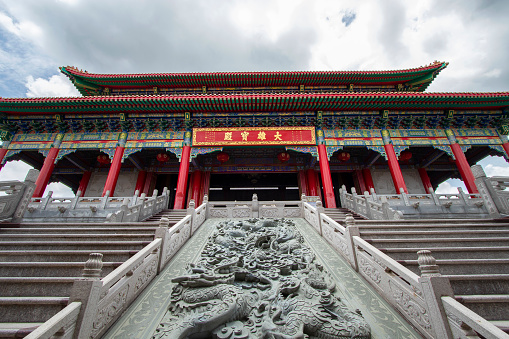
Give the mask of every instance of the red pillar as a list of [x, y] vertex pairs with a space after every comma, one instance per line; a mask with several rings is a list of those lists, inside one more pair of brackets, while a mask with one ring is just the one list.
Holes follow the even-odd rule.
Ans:
[[90, 180], [91, 174], [93, 172], [89, 171], [84, 171], [83, 175], [80, 181], [78, 189], [81, 193], [81, 197], [83, 197], [85, 194], [88, 184]]
[[186, 188], [187, 187], [187, 183], [189, 168], [189, 162], [191, 147], [186, 145], [187, 146], [183, 146], [181, 161], [179, 169], [179, 173], [175, 200], [174, 209], [184, 209]]
[[135, 187], [135, 192], [138, 191], [140, 195], [143, 193], [144, 186], [147, 175], [147, 171], [143, 170], [140, 170], [138, 174], [137, 181]]
[[369, 168], [364, 168], [366, 169], [362, 169], [362, 172], [366, 188], [369, 192], [371, 195], [371, 189], [375, 190], [374, 183], [372, 177], [371, 172]]
[[419, 168], [418, 171], [420, 175], [423, 185], [427, 194], [430, 194], [433, 189], [432, 185], [426, 170], [425, 168]]
[[141, 193], [145, 193], [146, 196], [150, 196], [153, 194], [153, 190], [155, 186], [154, 180], [155, 181], [156, 180], [156, 176], [154, 172], [152, 171], [148, 172], [147, 172], [146, 176]]
[[475, 179], [467, 160], [460, 146], [456, 143], [451, 143], [450, 146], [456, 160], [456, 164], [465, 185], [470, 194], [479, 193], [475, 184]]
[[365, 183], [363, 174], [362, 170], [355, 170], [355, 175], [357, 179], [361, 193], [360, 191], [360, 194], [364, 194], [364, 192], [368, 191], [368, 190]]
[[0, 151], [0, 170], [3, 166], [2, 162], [8, 150], [7, 148], [1, 148]]
[[192, 198], [195, 202], [195, 206], [199, 206], [199, 200], [201, 185], [201, 171], [197, 170], [196, 169], [193, 176], [192, 191], [191, 200]]
[[36, 181], [36, 187], [33, 194], [34, 199], [43, 195], [50, 178], [55, 165], [55, 160], [59, 152], [59, 148], [53, 146], [49, 152], [40, 171], [39, 175]]
[[108, 190], [110, 192], [109, 196], [112, 197], [114, 196], [114, 192], [117, 182], [121, 167], [121, 162], [124, 151], [124, 146], [117, 146], [115, 152], [110, 168], [106, 181], [102, 196], [106, 196], [105, 195]]
[[201, 185], [202, 189], [200, 191], [199, 197], [199, 201], [197, 204], [197, 206], [201, 205], [203, 203], [203, 199], [205, 194], [209, 195], [210, 181], [210, 171], [203, 171], [201, 177]]
[[334, 193], [331, 176], [329, 164], [325, 145], [321, 144], [317, 146], [318, 148], [319, 159], [322, 182], [324, 193], [325, 207], [330, 208], [335, 208], [336, 206]]
[[298, 173], [298, 179], [299, 183], [300, 195], [304, 194], [307, 195], [308, 195], [307, 185], [306, 174], [304, 170], [299, 170]]
[[392, 144], [385, 144], [384, 146], [386, 154], [387, 154], [388, 162], [389, 167], [396, 191], [396, 195], [400, 193], [400, 188], [403, 188], [404, 192], [408, 194], [408, 192], [396, 155]]
[[308, 190], [309, 196], [317, 196], [317, 186], [315, 172], [313, 168], [307, 170], [307, 178]]

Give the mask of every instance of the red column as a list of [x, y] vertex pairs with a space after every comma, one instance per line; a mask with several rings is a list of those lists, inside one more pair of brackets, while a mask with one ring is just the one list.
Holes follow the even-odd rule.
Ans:
[[386, 154], [387, 154], [388, 162], [389, 167], [396, 191], [396, 195], [400, 193], [400, 188], [403, 188], [404, 192], [408, 194], [408, 192], [396, 155], [392, 144], [385, 144], [384, 146]]
[[360, 194], [364, 194], [364, 192], [368, 191], [365, 183], [363, 174], [362, 170], [355, 170], [355, 172], [359, 185], [360, 190], [361, 190]]
[[138, 174], [137, 181], [135, 187], [134, 194], [137, 190], [141, 196], [142, 192], [143, 193], [144, 186], [147, 175], [147, 171], [143, 170], [140, 170]]
[[90, 171], [84, 171], [83, 175], [80, 181], [78, 189], [81, 193], [81, 196], [82, 198], [85, 194], [92, 172]]
[[106, 192], [110, 190], [110, 197], [114, 197], [114, 192], [117, 182], [121, 167], [121, 162], [124, 151], [124, 146], [117, 146], [115, 152], [110, 168], [106, 181], [102, 196], [105, 196]]
[[150, 172], [147, 172], [146, 176], [141, 193], [145, 193], [146, 196], [151, 196], [153, 193], [153, 189], [155, 185], [154, 181], [156, 180], [156, 176], [154, 172], [152, 171], [148, 171]]
[[334, 193], [331, 176], [329, 164], [326, 150], [325, 145], [322, 144], [317, 146], [318, 148], [319, 159], [322, 182], [324, 193], [325, 207], [330, 208], [335, 208], [336, 206]]
[[372, 177], [371, 172], [369, 168], [364, 168], [366, 169], [362, 169], [362, 172], [366, 188], [369, 192], [371, 195], [371, 189], [375, 190], [374, 183]]
[[192, 191], [191, 200], [192, 198], [195, 202], [195, 206], [199, 206], [199, 200], [201, 185], [201, 171], [197, 170], [196, 169], [193, 176]]
[[189, 169], [189, 162], [191, 147], [189, 146], [183, 146], [180, 166], [175, 200], [174, 209], [184, 209], [185, 199], [185, 195], [187, 184], [188, 175]]
[[205, 194], [209, 195], [210, 181], [210, 171], [203, 171], [201, 177], [201, 185], [202, 189], [200, 191], [199, 197], [199, 201], [197, 204], [197, 206], [201, 205], [203, 203], [203, 199]]
[[8, 150], [7, 148], [0, 148], [0, 170], [3, 166], [2, 162]]
[[298, 179], [299, 183], [300, 195], [304, 194], [307, 195], [307, 185], [306, 174], [304, 170], [299, 170], [298, 173]]
[[467, 160], [460, 146], [456, 143], [451, 143], [450, 146], [456, 160], [456, 164], [465, 185], [470, 194], [479, 193], [475, 184], [475, 179]]
[[427, 194], [430, 194], [433, 189], [432, 185], [426, 170], [425, 168], [419, 168], [418, 171], [420, 175], [423, 185]]
[[317, 189], [316, 178], [314, 168], [313, 170], [312, 168], [307, 170], [307, 178], [308, 190], [309, 196], [317, 196]]
[[34, 199], [43, 195], [50, 178], [53, 170], [55, 166], [55, 160], [59, 152], [59, 148], [54, 147], [50, 149], [48, 154], [40, 171], [40, 173], [36, 181], [36, 187], [33, 194]]

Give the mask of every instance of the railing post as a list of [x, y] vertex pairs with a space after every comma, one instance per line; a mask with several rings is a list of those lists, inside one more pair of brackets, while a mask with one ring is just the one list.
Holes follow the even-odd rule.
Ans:
[[209, 217], [209, 206], [208, 195], [206, 194], [204, 194], [203, 199], [203, 203], [207, 204], [206, 205], [205, 210], [206, 208], [205, 215], [205, 219], [208, 219]]
[[140, 193], [140, 191], [138, 190], [136, 190], [133, 196], [132, 203], [131, 201], [131, 206], [135, 205], [137, 202], [138, 197]]
[[441, 205], [439, 200], [438, 197], [434, 191], [435, 190], [430, 189], [430, 193], [433, 201], [436, 206], [440, 206]]
[[399, 193], [401, 196], [404, 202], [405, 206], [410, 206], [410, 203], [408, 195], [403, 188], [400, 188], [400, 192]]
[[321, 214], [324, 213], [324, 209], [321, 201], [317, 199], [316, 204], [316, 209], [317, 219], [319, 230], [319, 232], [321, 236], [323, 235], [322, 228], [321, 218]]
[[195, 211], [195, 202], [192, 198], [189, 203], [189, 207], [187, 208], [187, 212], [186, 214], [191, 216], [191, 222], [190, 220], [191, 230], [191, 235], [193, 235], [195, 230], [194, 229]]
[[102, 199], [103, 199], [102, 203], [100, 207], [100, 208], [104, 210], [106, 207], [110, 193], [110, 191], [106, 191], [106, 192]]
[[307, 201], [307, 198], [305, 194], [303, 192], [301, 195], [301, 217], [304, 218], [305, 218], [305, 208], [304, 206]]
[[371, 195], [372, 197], [374, 202], [378, 202], [378, 198], [374, 188], [372, 188], [370, 189]]
[[435, 333], [436, 338], [453, 338], [449, 323], [441, 299], [442, 296], [449, 296], [454, 297], [454, 294], [448, 278], [442, 276], [439, 271], [436, 261], [429, 250], [422, 250], [417, 252], [419, 267], [421, 275], [418, 280], [422, 290], [423, 297], [428, 307], [429, 318]]
[[102, 282], [100, 279], [102, 268], [102, 254], [98, 253], [91, 253], [88, 261], [84, 264], [83, 277], [76, 280], [74, 282], [69, 300], [70, 303], [77, 301], [81, 302], [82, 304], [76, 323], [74, 334], [74, 338], [89, 338], [92, 331], [93, 323], [97, 315], [97, 310], [102, 286]]
[[353, 268], [358, 272], [359, 271], [357, 261], [353, 239], [354, 236], [360, 236], [359, 228], [355, 224], [355, 220], [352, 214], [347, 214], [345, 218], [345, 230], [346, 228], [345, 237], [347, 240], [348, 251], [348, 255], [350, 258], [350, 263]]
[[79, 190], [78, 190], [74, 198], [71, 203], [70, 208], [71, 209], [76, 209], [76, 207], [80, 197], [81, 197], [82, 192]]
[[473, 165], [471, 168], [475, 178], [475, 184], [480, 194], [489, 213], [490, 217], [496, 218], [500, 216], [499, 213], [504, 211], [503, 204], [493, 188], [489, 179], [487, 178], [482, 166], [478, 165]]
[[44, 199], [43, 197], [42, 203], [41, 210], [46, 210], [47, 207], [49, 203], [52, 199], [52, 197], [53, 191], [49, 191], [46, 197]]
[[251, 213], [253, 218], [258, 218], [259, 216], [259, 206], [258, 197], [256, 193], [254, 193], [252, 197], [252, 213]]
[[462, 188], [461, 187], [457, 187], [458, 192], [460, 197], [460, 199], [462, 202], [464, 206], [467, 206], [468, 205], [467, 201], [467, 197]]
[[359, 211], [357, 207], [357, 198], [356, 200], [357, 195], [356, 190], [353, 186], [351, 189], [352, 197], [353, 209], [356, 213], [357, 212]]
[[164, 268], [165, 263], [164, 261], [165, 253], [166, 253], [165, 249], [167, 244], [165, 243], [170, 239], [167, 239], [167, 236], [170, 223], [169, 219], [165, 217], [162, 217], [159, 222], [159, 226], [156, 231], [155, 236], [155, 238], [160, 238], [161, 240], [161, 245], [159, 253], [158, 270], [158, 275]]
[[30, 169], [27, 174], [24, 181], [24, 189], [23, 194], [13, 215], [11, 222], [16, 223], [21, 222], [29, 204], [36, 187], [35, 183], [39, 174], [39, 171], [34, 169]]
[[369, 219], [373, 219], [370, 202], [372, 201], [372, 198], [367, 191], [364, 193], [364, 197], [366, 206], [366, 217]]

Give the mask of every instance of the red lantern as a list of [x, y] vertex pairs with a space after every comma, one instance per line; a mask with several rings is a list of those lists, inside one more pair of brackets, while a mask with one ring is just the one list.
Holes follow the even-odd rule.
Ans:
[[411, 152], [407, 150], [402, 152], [401, 151], [399, 158], [400, 161], [407, 161], [411, 159], [412, 157], [412, 152]]
[[290, 159], [290, 155], [289, 154], [285, 152], [282, 152], [278, 154], [277, 157], [281, 162], [285, 162], [289, 160]]
[[221, 152], [217, 154], [217, 160], [221, 163], [227, 162], [229, 160], [229, 156], [228, 153], [224, 152]]
[[342, 152], [337, 155], [337, 159], [341, 162], [345, 162], [349, 160], [351, 156], [348, 152]]
[[157, 153], [156, 159], [161, 163], [163, 163], [169, 161], [169, 156], [165, 153], [159, 153], [158, 155]]
[[110, 162], [110, 158], [106, 155], [102, 154], [102, 155], [97, 156], [97, 161], [101, 164], [109, 164]]

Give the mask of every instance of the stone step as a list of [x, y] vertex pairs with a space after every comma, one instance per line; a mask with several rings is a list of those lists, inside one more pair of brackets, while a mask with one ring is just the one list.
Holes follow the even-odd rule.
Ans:
[[[459, 274], [463, 275], [474, 274], [503, 274], [509, 271], [509, 259], [451, 259], [449, 260], [436, 260], [436, 263], [439, 267], [440, 273], [444, 275], [452, 275]], [[398, 262], [415, 273], [420, 275], [419, 265], [417, 260], [398, 260]]]
[[445, 237], [441, 238], [433, 238], [411, 239], [363, 239], [370, 243], [377, 248], [410, 248], [412, 247], [417, 249], [428, 248], [433, 251], [434, 248], [445, 247], [475, 247], [498, 246], [509, 246], [509, 238], [503, 239], [496, 237], [489, 237], [479, 238], [475, 237], [465, 238], [456, 238]]
[[151, 241], [47, 241], [43, 242], [37, 241], [4, 241], [0, 243], [0, 250], [76, 250], [88, 250], [92, 252], [100, 252], [103, 250], [141, 250], [144, 246], [148, 245]]
[[503, 320], [507, 320], [507, 315], [509, 315], [509, 295], [504, 294], [502, 295], [456, 295], [455, 299], [467, 307], [487, 320], [492, 321]]
[[[504, 258], [509, 258], [509, 246], [488, 246], [484, 247], [434, 247], [436, 248], [426, 247], [421, 248], [418, 250], [428, 250], [432, 252], [431, 255], [436, 259], [461, 259]], [[417, 248], [378, 248], [395, 260], [408, 260], [417, 259]]]
[[[0, 262], [0, 277], [34, 277], [38, 276], [43, 277], [81, 277], [85, 262]], [[106, 276], [116, 268], [122, 264], [122, 262], [103, 262], [102, 273], [102, 277]]]
[[[20, 251], [0, 251], [0, 261], [19, 262], [27, 261], [36, 262], [45, 262], [52, 261], [71, 262], [75, 261], [79, 262], [83, 262], [87, 261], [90, 253], [94, 253], [89, 250], [76, 250], [72, 251], [52, 250], [45, 250], [47, 251], [37, 250], [33, 251], [29, 250], [24, 250]], [[126, 261], [139, 251], [135, 250], [104, 250], [104, 249], [99, 252], [103, 255], [103, 261], [110, 261], [121, 262]]]
[[0, 228], [0, 238], [5, 234], [25, 234], [32, 233], [30, 234], [47, 233], [45, 234], [57, 233], [64, 234], [68, 233], [85, 234], [98, 234], [96, 233], [105, 234], [141, 234], [151, 232], [155, 232], [157, 229], [157, 227], [140, 227], [122, 228], [118, 227], [114, 228], [109, 228], [105, 226], [100, 227], [74, 228], [6, 228]]
[[0, 277], [0, 297], [29, 297], [52, 296], [56, 295], [65, 296], [69, 296], [74, 282], [77, 277]]
[[471, 238], [476, 237], [480, 238], [491, 237], [505, 238], [509, 240], [509, 230], [495, 230], [491, 229], [473, 230], [447, 230], [438, 229], [434, 230], [425, 230], [412, 231], [392, 230], [368, 231], [362, 230], [361, 235], [362, 239], [399, 239], [420, 238], [418, 239], [427, 238], [449, 237], [458, 238], [466, 237]]
[[82, 241], [103, 241], [107, 242], [112, 241], [133, 240], [144, 241], [152, 241], [154, 238], [154, 233], [126, 234], [63, 234], [59, 233], [55, 234], [29, 234], [0, 234], [0, 247], [3, 242], [21, 241], [25, 241], [29, 239], [33, 241], [71, 241], [74, 239]]
[[509, 231], [509, 225], [500, 223], [484, 223], [476, 225], [472, 224], [446, 224], [448, 223], [423, 225], [415, 224], [387, 225], [383, 224], [375, 225], [364, 225], [356, 223], [361, 233], [368, 232], [385, 231], [383, 232], [404, 231], [433, 231], [448, 230], [452, 231], [459, 230], [485, 230], [483, 229], [492, 230], [504, 230]]
[[119, 228], [142, 227], [157, 227], [159, 223], [155, 222], [137, 222], [115, 223], [56, 223], [52, 222], [48, 223], [42, 222], [36, 222], [32, 223], [24, 223], [16, 224], [2, 223], [1, 226], [3, 228], [60, 228], [64, 229], [71, 228], [84, 228], [97, 227], [114, 228], [121, 227]]
[[29, 323], [15, 323], [11, 322], [9, 323], [0, 323], [0, 338], [23, 338], [34, 330], [38, 327], [44, 323], [39, 322]]
[[455, 295], [469, 295], [509, 294], [509, 274], [460, 274], [456, 275], [443, 275], [450, 280]]
[[453, 224], [468, 225], [481, 226], [486, 223], [499, 224], [509, 224], [509, 222], [502, 222], [492, 219], [485, 219], [481, 220], [477, 219], [446, 219], [448, 220], [440, 219], [405, 219], [401, 220], [389, 220], [385, 221], [375, 220], [360, 220], [355, 223], [362, 225], [370, 225], [374, 226], [381, 225], [391, 225], [395, 226], [408, 225], [455, 225]]
[[1, 321], [7, 323], [11, 322], [15, 323], [24, 322], [45, 322], [62, 309], [68, 304], [69, 297], [0, 297], [0, 317]]

